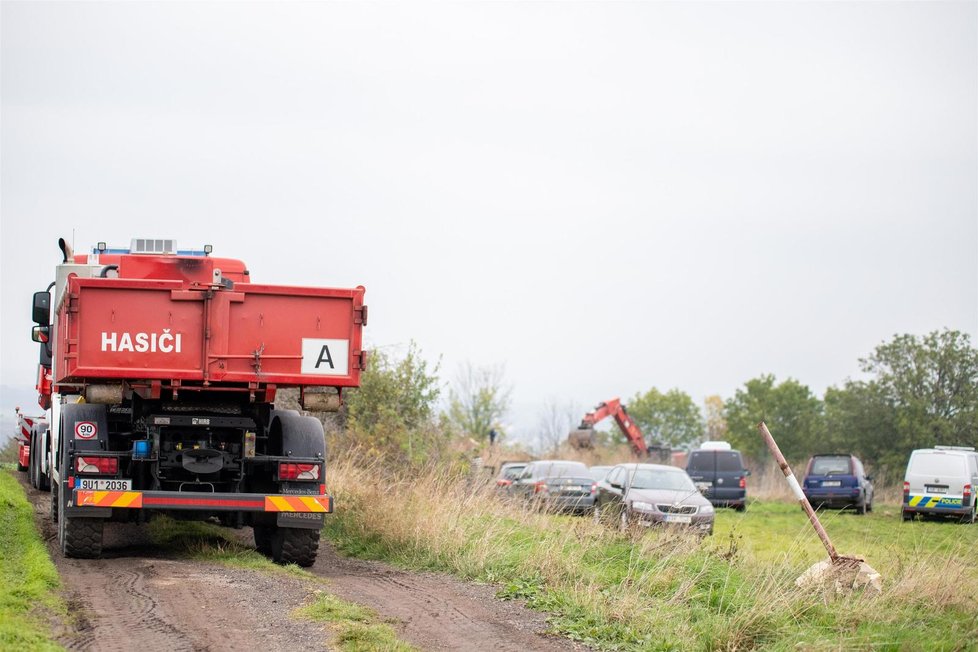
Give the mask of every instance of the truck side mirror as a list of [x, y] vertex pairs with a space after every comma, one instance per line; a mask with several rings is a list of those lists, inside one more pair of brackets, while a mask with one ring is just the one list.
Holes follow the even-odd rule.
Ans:
[[32, 329], [32, 341], [40, 343], [49, 343], [49, 326], [45, 325], [35, 325]]
[[32, 319], [37, 325], [46, 326], [50, 324], [50, 293], [46, 291], [43, 291], [34, 293], [33, 298], [33, 306]]

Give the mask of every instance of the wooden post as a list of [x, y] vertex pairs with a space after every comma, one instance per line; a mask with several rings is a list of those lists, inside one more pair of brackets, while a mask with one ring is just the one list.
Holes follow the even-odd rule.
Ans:
[[833, 563], [839, 562], [839, 556], [821, 523], [788, 464], [781, 452], [776, 442], [764, 422], [760, 422], [757, 427], [766, 444], [773, 454], [790, 486], [826, 549]]

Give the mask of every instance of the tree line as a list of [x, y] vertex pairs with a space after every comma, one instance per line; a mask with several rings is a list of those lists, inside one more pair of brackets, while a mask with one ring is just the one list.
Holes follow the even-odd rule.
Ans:
[[948, 329], [921, 336], [899, 335], [877, 347], [858, 363], [864, 378], [847, 380], [840, 386], [829, 387], [821, 399], [807, 386], [792, 378], [780, 381], [770, 374], [748, 380], [731, 398], [709, 397], [702, 412], [684, 391], [674, 390], [664, 393], [654, 389], [637, 395], [627, 404], [630, 414], [651, 437], [675, 447], [690, 447], [705, 439], [725, 439], [755, 460], [767, 454], [755, 426], [765, 420], [788, 460], [802, 460], [812, 454], [830, 452], [853, 453], [880, 470], [903, 470], [912, 449], [940, 445], [978, 446], [978, 351], [965, 333]]
[[[679, 388], [662, 391], [654, 387], [625, 400], [628, 411], [650, 442], [681, 449], [694, 447], [704, 440], [726, 440], [749, 456], [759, 460], [766, 454], [755, 424], [766, 421], [789, 460], [801, 460], [817, 452], [853, 453], [878, 470], [902, 470], [911, 450], [936, 444], [978, 446], [978, 352], [965, 332], [945, 329], [922, 336], [900, 335], [879, 345], [859, 363], [863, 377], [828, 388], [821, 398], [797, 379], [779, 380], [769, 374], [750, 379], [730, 397], [708, 396], [701, 407]], [[461, 440], [484, 441], [492, 429], [505, 437], [502, 421], [509, 407], [511, 388], [505, 382], [503, 366], [478, 367], [464, 364], [446, 388], [439, 378], [440, 365], [427, 362], [413, 342], [401, 356], [375, 351], [359, 389], [344, 392], [344, 406], [339, 415], [327, 423], [340, 445], [348, 442], [409, 463], [421, 463], [444, 455]], [[572, 403], [550, 399], [539, 409], [538, 444], [541, 454], [555, 453], [584, 412]], [[438, 408], [447, 388], [447, 410]], [[607, 437], [625, 441], [615, 429]]]

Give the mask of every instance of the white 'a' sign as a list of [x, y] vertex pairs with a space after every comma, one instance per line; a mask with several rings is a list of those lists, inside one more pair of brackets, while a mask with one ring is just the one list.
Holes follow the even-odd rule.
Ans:
[[301, 374], [318, 375], [345, 376], [349, 374], [349, 340], [341, 339], [324, 339], [302, 338]]

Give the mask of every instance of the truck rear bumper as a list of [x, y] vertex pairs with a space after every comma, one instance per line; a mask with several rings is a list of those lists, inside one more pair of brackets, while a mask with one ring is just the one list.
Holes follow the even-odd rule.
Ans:
[[96, 491], [74, 489], [72, 496], [72, 506], [77, 507], [145, 509], [215, 511], [234, 511], [284, 513], [332, 513], [333, 505], [331, 495], [280, 495], [192, 492], [148, 491]]

